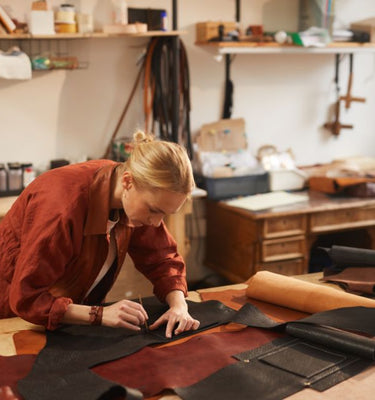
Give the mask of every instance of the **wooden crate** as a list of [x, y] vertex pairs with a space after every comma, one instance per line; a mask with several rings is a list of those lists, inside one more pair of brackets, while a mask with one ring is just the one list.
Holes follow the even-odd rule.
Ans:
[[218, 29], [220, 25], [224, 25], [224, 35], [226, 35], [230, 32], [236, 29], [236, 22], [211, 21], [204, 22], [200, 22], [196, 24], [196, 42], [200, 43], [209, 41], [209, 40], [219, 36], [219, 29]]

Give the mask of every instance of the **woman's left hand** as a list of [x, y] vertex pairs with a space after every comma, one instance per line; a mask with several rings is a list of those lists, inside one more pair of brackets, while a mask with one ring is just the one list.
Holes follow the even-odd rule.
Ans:
[[194, 330], [198, 329], [200, 322], [189, 315], [187, 304], [181, 291], [173, 291], [168, 294], [166, 299], [171, 308], [167, 311], [153, 323], [150, 327], [151, 330], [156, 329], [163, 324], [167, 323], [166, 330], [166, 338], [172, 338], [172, 332], [177, 335], [185, 331]]

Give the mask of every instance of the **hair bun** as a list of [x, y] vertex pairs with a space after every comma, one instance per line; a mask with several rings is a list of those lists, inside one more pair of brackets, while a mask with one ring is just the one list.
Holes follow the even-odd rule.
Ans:
[[152, 142], [154, 139], [153, 135], [147, 134], [141, 130], [137, 130], [133, 135], [133, 140], [136, 144], [147, 143]]

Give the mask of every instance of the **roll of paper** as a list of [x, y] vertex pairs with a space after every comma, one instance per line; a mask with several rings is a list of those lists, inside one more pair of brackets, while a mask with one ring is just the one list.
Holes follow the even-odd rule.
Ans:
[[266, 271], [259, 271], [246, 282], [248, 285], [246, 292], [247, 296], [258, 300], [304, 312], [313, 313], [344, 307], [362, 306], [367, 307], [375, 307], [375, 300], [344, 292], [327, 286], [311, 283], [294, 278]]

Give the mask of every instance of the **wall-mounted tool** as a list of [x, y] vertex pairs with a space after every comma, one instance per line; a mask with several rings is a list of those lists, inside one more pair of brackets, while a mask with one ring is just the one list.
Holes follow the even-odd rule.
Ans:
[[351, 102], [362, 102], [362, 103], [366, 102], [366, 98], [357, 97], [353, 97], [351, 94], [352, 85], [353, 77], [353, 56], [352, 52], [349, 56], [349, 72], [348, 81], [347, 92], [345, 96], [341, 96], [340, 99], [341, 100], [345, 101], [345, 109], [349, 109], [351, 105]]
[[338, 136], [340, 133], [341, 129], [353, 129], [353, 125], [349, 124], [342, 124], [340, 121], [340, 100], [338, 99], [335, 104], [335, 106], [334, 121], [325, 123], [324, 128], [328, 129], [333, 135]]
[[328, 129], [333, 135], [338, 136], [340, 133], [341, 129], [353, 129], [353, 125], [345, 124], [341, 124], [340, 119], [340, 101], [341, 99], [340, 94], [339, 77], [339, 73], [340, 55], [336, 53], [335, 60], [335, 75], [336, 101], [335, 106], [334, 119], [332, 122], [328, 122], [324, 124], [324, 128]]

